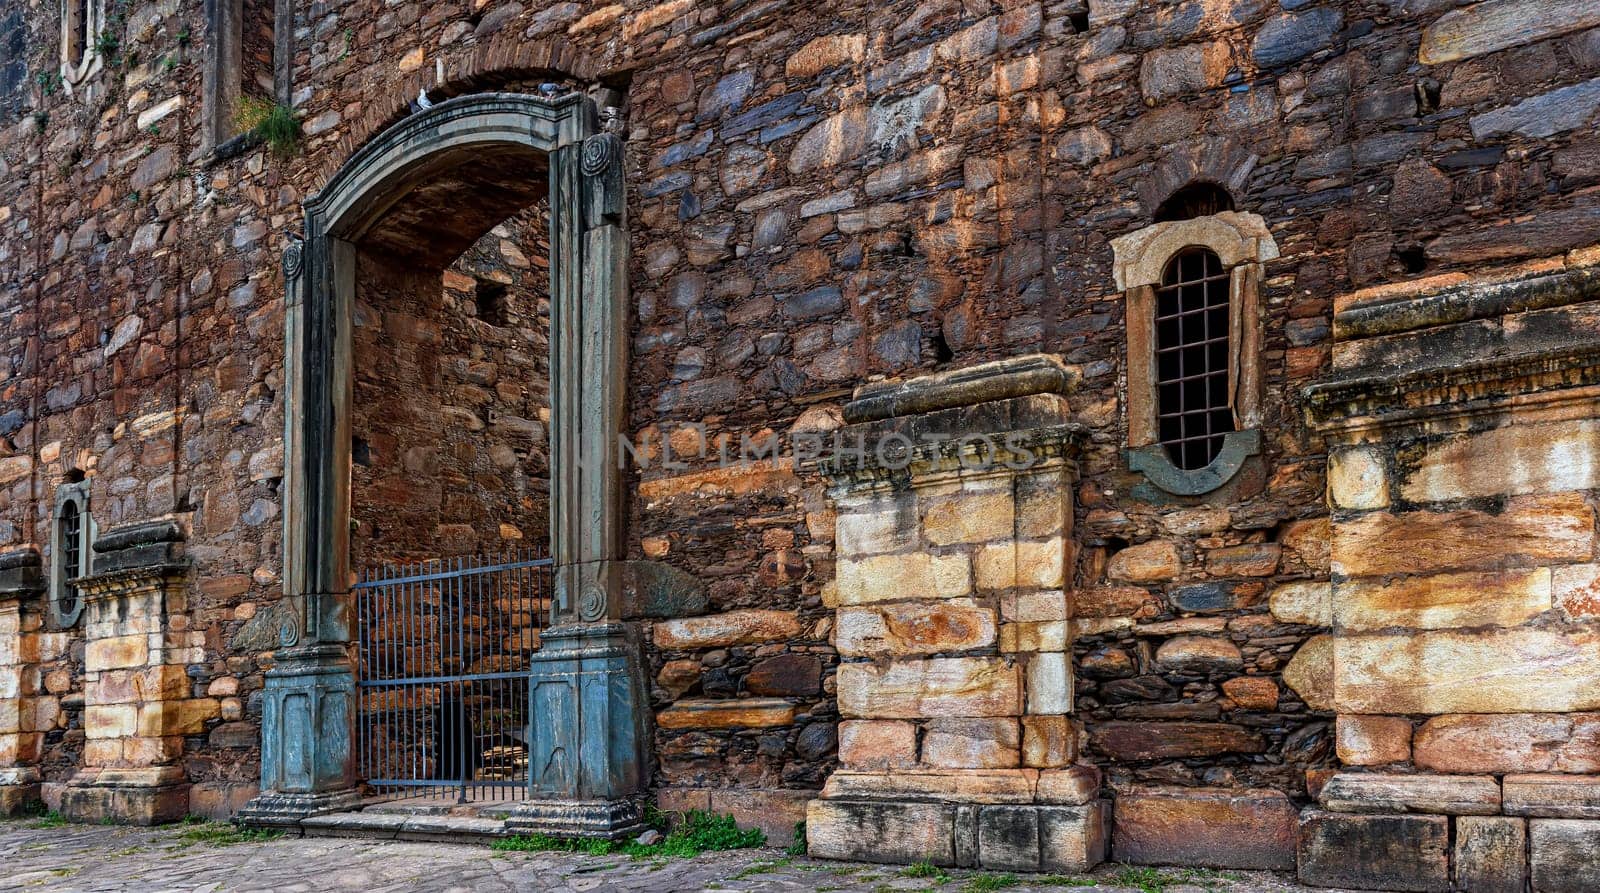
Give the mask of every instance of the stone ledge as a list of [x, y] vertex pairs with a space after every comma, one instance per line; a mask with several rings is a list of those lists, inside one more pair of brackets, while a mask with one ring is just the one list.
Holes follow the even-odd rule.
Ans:
[[824, 799], [987, 804], [1083, 805], [1092, 801], [1100, 790], [1100, 771], [1092, 766], [1075, 766], [1062, 770], [1008, 769], [957, 769], [937, 771], [903, 770], [888, 772], [835, 771], [829, 778], [822, 793]]
[[1491, 777], [1362, 773], [1341, 773], [1334, 776], [1323, 788], [1320, 799], [1324, 807], [1335, 812], [1352, 813], [1411, 813], [1457, 815], [1495, 815], [1501, 811], [1501, 790], [1499, 784]]
[[1600, 819], [1600, 776], [1549, 774], [1506, 775], [1503, 780], [1504, 798], [1504, 811], [1507, 815], [1575, 819]]
[[1384, 335], [1581, 302], [1600, 297], [1600, 266], [1569, 267], [1558, 260], [1523, 264], [1508, 270], [1477, 277], [1453, 274], [1360, 291], [1339, 299], [1333, 325], [1334, 337], [1341, 341]]
[[1052, 355], [1036, 354], [985, 363], [961, 369], [921, 376], [907, 380], [868, 383], [856, 389], [852, 400], [843, 407], [843, 417], [851, 424], [879, 421], [899, 416], [913, 415], [1038, 394], [1070, 395], [1080, 381], [1079, 373]]

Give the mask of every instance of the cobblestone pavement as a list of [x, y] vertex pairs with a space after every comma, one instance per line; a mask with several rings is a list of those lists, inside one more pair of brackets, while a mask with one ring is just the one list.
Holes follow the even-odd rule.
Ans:
[[[619, 856], [495, 852], [482, 845], [319, 838], [286, 838], [219, 845], [197, 838], [228, 826], [141, 828], [70, 825], [53, 826], [37, 820], [0, 821], [0, 890], [117, 891], [204, 893], [215, 891], [361, 891], [367, 893], [386, 891], [555, 891], [790, 891], [856, 893], [935, 890], [944, 893], [976, 893], [989, 890], [1034, 891], [1070, 889], [1124, 893], [1140, 893], [1140, 887], [1118, 882], [1119, 867], [1101, 868], [1090, 880], [952, 870], [946, 878], [905, 877], [897, 867], [790, 858], [773, 849], [710, 853], [691, 860], [637, 861]], [[1143, 890], [1165, 893], [1310, 893], [1282, 876], [1257, 872], [1227, 872], [1184, 884], [1173, 870]]]

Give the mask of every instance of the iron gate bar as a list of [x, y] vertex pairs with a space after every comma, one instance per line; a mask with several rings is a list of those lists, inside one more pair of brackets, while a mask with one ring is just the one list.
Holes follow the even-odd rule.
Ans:
[[509, 797], [528, 786], [527, 745], [534, 719], [528, 709], [529, 655], [535, 650], [550, 611], [550, 559], [524, 550], [490, 557], [435, 559], [408, 565], [388, 565], [365, 570], [353, 588], [359, 613], [358, 740], [365, 783], [381, 792], [454, 791], [457, 800]]

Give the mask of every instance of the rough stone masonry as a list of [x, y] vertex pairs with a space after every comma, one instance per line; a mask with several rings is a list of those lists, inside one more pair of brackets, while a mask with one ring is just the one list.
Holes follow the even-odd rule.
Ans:
[[[0, 807], [144, 824], [194, 814], [294, 825], [363, 803], [362, 747], [425, 748], [436, 740], [356, 741], [364, 673], [353, 575], [377, 567], [532, 550], [556, 561], [547, 619], [498, 605], [498, 656], [534, 655], [549, 719], [504, 742], [528, 767], [531, 820], [573, 833], [628, 834], [643, 803], [721, 811], [824, 856], [1018, 870], [1084, 870], [1099, 861], [1293, 871], [1307, 884], [1377, 890], [1600, 890], [1600, 352], [1600, 0], [833, 0], [298, 2], [291, 0], [29, 0], [0, 15]], [[615, 477], [579, 460], [614, 453], [630, 460]]]

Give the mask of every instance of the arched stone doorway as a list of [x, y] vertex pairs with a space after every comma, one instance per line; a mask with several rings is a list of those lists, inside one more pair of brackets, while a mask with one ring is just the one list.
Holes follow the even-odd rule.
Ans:
[[242, 813], [246, 821], [288, 825], [305, 816], [348, 808], [358, 801], [351, 732], [355, 708], [349, 559], [353, 308], [359, 251], [376, 245], [430, 267], [447, 263], [499, 222], [544, 198], [550, 210], [550, 541], [555, 589], [549, 627], [529, 678], [530, 713], [541, 717], [529, 746], [530, 790], [513, 823], [532, 830], [613, 836], [629, 832], [639, 820], [632, 796], [644, 785], [643, 708], [638, 644], [621, 626], [619, 443], [625, 408], [626, 250], [620, 139], [599, 129], [594, 103], [577, 93], [556, 97], [490, 92], [458, 97], [404, 119], [361, 148], [305, 206], [305, 238], [285, 254], [285, 455], [284, 600], [277, 614], [280, 647], [263, 696], [262, 794]]

